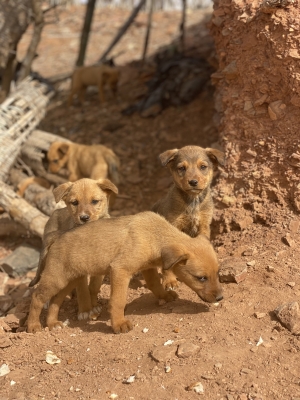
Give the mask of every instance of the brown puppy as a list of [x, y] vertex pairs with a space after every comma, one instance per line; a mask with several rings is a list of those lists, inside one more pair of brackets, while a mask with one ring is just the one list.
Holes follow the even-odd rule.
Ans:
[[[40, 258], [38, 269], [35, 278], [30, 282], [29, 286], [33, 286], [38, 283], [43, 272], [48, 252], [50, 247], [59, 236], [63, 232], [91, 221], [95, 221], [101, 218], [110, 218], [108, 211], [108, 201], [109, 197], [112, 193], [117, 194], [118, 190], [112, 182], [106, 179], [101, 179], [97, 181], [84, 178], [73, 183], [68, 182], [59, 186], [53, 190], [56, 203], [62, 200], [67, 204], [65, 208], [54, 210], [45, 227], [43, 238], [43, 247]], [[77, 289], [77, 295], [79, 307], [78, 319], [83, 319], [87, 318], [98, 311], [97, 306], [97, 294], [102, 281], [102, 277], [92, 277], [90, 284], [90, 293], [87, 284], [87, 276], [83, 276], [78, 284]]]
[[74, 95], [77, 94], [78, 97], [81, 104], [84, 102], [85, 93], [88, 86], [96, 86], [98, 87], [100, 103], [105, 103], [104, 90], [105, 83], [109, 85], [112, 91], [114, 96], [116, 95], [120, 72], [115, 67], [111, 67], [107, 65], [101, 64], [102, 65], [89, 66], [85, 66], [76, 68], [72, 76], [71, 90], [68, 101], [69, 107], [72, 103]]
[[134, 215], [108, 219], [102, 219], [64, 233], [55, 242], [49, 251], [44, 272], [39, 285], [33, 294], [28, 321], [28, 332], [35, 332], [41, 330], [39, 318], [44, 303], [51, 299], [47, 320], [47, 324], [50, 329], [62, 325], [57, 319], [59, 308], [66, 294], [76, 285], [76, 281], [84, 275], [104, 275], [110, 268], [111, 276], [111, 291], [110, 308], [113, 332], [127, 332], [132, 329], [132, 324], [124, 316], [128, 284], [133, 274], [142, 271], [148, 287], [156, 297], [170, 301], [177, 297], [176, 293], [171, 291], [165, 291], [161, 283], [157, 268], [172, 269], [176, 276], [196, 292], [201, 299], [207, 302], [213, 302], [222, 300], [222, 292], [218, 275], [219, 267], [216, 255], [212, 246], [207, 238], [201, 235], [193, 239], [170, 224], [162, 217], [152, 212], [145, 212]]
[[[211, 148], [204, 149], [197, 146], [187, 146], [180, 149], [169, 150], [159, 155], [163, 167], [168, 166], [173, 178], [174, 183], [165, 197], [161, 199], [153, 206], [152, 211], [164, 216], [169, 222], [181, 231], [192, 237], [202, 234], [210, 239], [210, 226], [213, 214], [213, 202], [211, 194], [210, 185], [213, 177], [214, 167], [218, 164], [224, 165], [224, 153], [218, 150]], [[163, 280], [164, 286], [168, 289], [174, 289], [178, 285], [175, 277], [171, 270], [163, 272]]]
[[49, 171], [53, 173], [57, 173], [66, 165], [69, 172], [69, 180], [72, 182], [82, 178], [99, 179], [109, 177], [115, 184], [119, 184], [119, 168], [120, 164], [119, 159], [113, 151], [105, 146], [101, 145], [85, 145], [73, 143], [59, 142], [53, 142], [48, 151], [47, 156], [49, 163]]

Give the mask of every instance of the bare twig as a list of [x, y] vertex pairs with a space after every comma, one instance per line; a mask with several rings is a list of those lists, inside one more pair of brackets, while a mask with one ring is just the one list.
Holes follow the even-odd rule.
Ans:
[[182, 0], [182, 17], [180, 27], [180, 34], [181, 50], [183, 53], [185, 46], [185, 31], [186, 13], [186, 0]]
[[150, 0], [150, 7], [148, 17], [147, 27], [145, 39], [143, 52], [142, 59], [142, 65], [144, 65], [146, 54], [147, 52], [150, 35], [151, 30], [152, 18], [153, 10], [154, 0]]
[[96, 0], [88, 0], [87, 6], [86, 7], [86, 11], [84, 24], [82, 29], [80, 45], [79, 53], [78, 58], [76, 64], [76, 66], [82, 66], [84, 63], [84, 61], [87, 45], [90, 32], [93, 16], [96, 2]]
[[133, 10], [130, 16], [120, 29], [119, 31], [107, 49], [100, 58], [98, 62], [103, 62], [106, 58], [107, 56], [113, 48], [119, 41], [125, 33], [136, 17], [141, 9], [144, 5], [146, 1], [147, 0], [140, 0], [140, 2]]

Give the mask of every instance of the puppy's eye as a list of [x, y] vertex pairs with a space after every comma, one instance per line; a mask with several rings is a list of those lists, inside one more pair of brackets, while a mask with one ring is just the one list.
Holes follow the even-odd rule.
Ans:
[[180, 166], [182, 167], [178, 167], [178, 171], [181, 172], [182, 172], [186, 171], [186, 167], [184, 166]]
[[207, 277], [203, 276], [199, 276], [201, 277], [195, 277], [201, 282], [206, 282], [207, 281]]
[[206, 170], [208, 167], [205, 165], [201, 165], [200, 168], [202, 170]]
[[75, 206], [76, 206], [80, 203], [76, 200], [72, 201], [71, 200], [71, 204]]
[[101, 200], [95, 200], [97, 199], [93, 200], [92, 199], [91, 204], [93, 204], [94, 205], [99, 203]]
[[57, 159], [55, 159], [50, 162], [57, 164], [59, 160]]

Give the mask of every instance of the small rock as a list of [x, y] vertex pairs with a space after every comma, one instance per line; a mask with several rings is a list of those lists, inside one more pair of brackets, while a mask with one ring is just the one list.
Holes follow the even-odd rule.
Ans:
[[3, 376], [7, 375], [10, 371], [10, 370], [7, 364], [2, 364], [0, 368], [0, 377]]
[[237, 68], [236, 61], [234, 60], [223, 69], [223, 71], [222, 71], [226, 79], [231, 80], [237, 78], [238, 74], [238, 70]]
[[254, 260], [250, 261], [246, 263], [248, 267], [249, 266], [255, 266], [256, 262], [257, 261]]
[[235, 400], [233, 395], [229, 394], [226, 395], [227, 400]]
[[214, 365], [215, 369], [220, 370], [222, 368], [222, 364], [221, 363], [217, 363]]
[[109, 397], [109, 399], [116, 400], [114, 399], [118, 399], [118, 395], [114, 393], [112, 393]]
[[12, 344], [11, 340], [5, 335], [4, 334], [0, 334], [0, 348], [3, 348], [10, 347]]
[[158, 347], [153, 350], [152, 351], [151, 355], [154, 360], [160, 362], [164, 362], [173, 358], [174, 358], [175, 354], [175, 347], [173, 346], [161, 346], [159, 347]]
[[294, 282], [287, 282], [288, 283], [286, 284], [292, 288], [297, 284]]
[[46, 353], [46, 362], [51, 365], [58, 364], [62, 361], [51, 351], [49, 349]]
[[150, 330], [148, 328], [144, 328], [142, 331], [144, 333], [146, 333]]
[[200, 347], [189, 342], [185, 342], [185, 343], [180, 344], [177, 351], [177, 356], [180, 358], [188, 358], [195, 354], [199, 351]]
[[268, 112], [271, 120], [277, 120], [283, 118], [285, 114], [286, 105], [280, 100], [276, 101], [275, 101], [269, 104], [268, 108]]
[[195, 383], [194, 383], [189, 386], [188, 386], [187, 390], [189, 391], [193, 391], [199, 394], [204, 394], [204, 388], [201, 382], [197, 382]]
[[134, 382], [135, 382], [135, 375], [133, 375], [129, 376], [126, 380], [125, 378], [124, 383], [129, 384], [130, 384]]
[[244, 393], [243, 393], [239, 395], [237, 399], [238, 400], [248, 400], [248, 396]]
[[270, 272], [275, 272], [275, 268], [272, 266], [268, 265], [267, 267], [267, 271]]
[[164, 346], [168, 346], [173, 344], [174, 341], [173, 340], [169, 340], [165, 342], [164, 345]]
[[246, 279], [247, 275], [247, 267], [244, 262], [237, 258], [227, 258], [222, 263], [219, 275], [220, 277], [220, 282], [224, 283], [225, 282], [229, 283], [230, 282], [240, 283], [241, 282]]
[[171, 372], [171, 368], [168, 364], [166, 367], [165, 365], [165, 371], [166, 373], [170, 373]]
[[229, 207], [230, 206], [231, 206], [236, 203], [236, 198], [232, 196], [229, 196], [225, 195], [221, 200], [221, 202]]
[[292, 238], [290, 233], [287, 233], [282, 239], [284, 243], [291, 247], [294, 247], [295, 246], [295, 242]]
[[290, 303], [286, 303], [281, 305], [274, 310], [274, 312], [277, 317], [283, 326], [287, 328], [292, 334], [300, 334], [300, 313], [299, 306], [298, 302], [292, 302]]
[[25, 322], [27, 318], [27, 314], [25, 313], [16, 313], [12, 314], [8, 314], [4, 319], [4, 322], [8, 325], [9, 325], [11, 329], [16, 329], [16, 328], [24, 326]]
[[266, 313], [256, 312], [255, 311], [254, 316], [258, 319], [260, 319], [265, 317], [266, 315]]

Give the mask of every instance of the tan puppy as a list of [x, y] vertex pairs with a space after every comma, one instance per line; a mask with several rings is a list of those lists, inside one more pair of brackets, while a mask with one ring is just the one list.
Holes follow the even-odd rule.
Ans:
[[[53, 190], [56, 203], [62, 200], [67, 204], [65, 208], [54, 210], [45, 227], [43, 238], [43, 247], [40, 258], [38, 269], [35, 278], [30, 282], [29, 286], [33, 286], [38, 283], [43, 272], [49, 248], [60, 235], [63, 232], [91, 221], [95, 221], [101, 218], [110, 218], [108, 211], [108, 201], [109, 197], [112, 193], [117, 194], [118, 190], [112, 182], [106, 179], [102, 179], [97, 181], [85, 178], [72, 183], [68, 182], [59, 186]], [[87, 284], [87, 276], [83, 276], [78, 283], [77, 288], [77, 295], [79, 307], [78, 319], [84, 319], [99, 311], [97, 307], [97, 294], [102, 281], [102, 277], [92, 277], [90, 284], [90, 293]]]
[[[169, 190], [166, 196], [160, 200], [153, 206], [152, 211], [164, 216], [169, 222], [181, 231], [192, 237], [202, 234], [210, 239], [210, 226], [213, 214], [213, 203], [210, 186], [213, 177], [214, 167], [218, 164], [224, 165], [224, 153], [218, 150], [211, 148], [204, 149], [197, 146], [187, 146], [180, 149], [169, 150], [159, 155], [162, 166], [168, 166], [173, 178], [174, 184]], [[164, 286], [168, 289], [174, 289], [178, 285], [175, 275], [170, 271], [165, 271], [163, 275], [163, 280]]]
[[85, 94], [87, 86], [96, 86], [98, 87], [100, 103], [105, 103], [104, 91], [104, 87], [107, 83], [112, 91], [114, 96], [116, 95], [120, 72], [115, 67], [111, 67], [107, 65], [101, 64], [101, 65], [77, 67], [73, 73], [72, 78], [71, 89], [68, 101], [69, 107], [72, 103], [75, 94], [77, 95], [81, 104], [84, 102]]
[[53, 173], [58, 173], [66, 165], [69, 172], [69, 180], [72, 182], [82, 178], [99, 179], [109, 177], [115, 184], [119, 184], [119, 168], [120, 164], [119, 159], [113, 151], [105, 146], [101, 145], [85, 145], [73, 143], [59, 142], [53, 142], [48, 151], [47, 156], [49, 163], [49, 171]]
[[87, 274], [96, 275], [104, 275], [110, 268], [111, 276], [111, 291], [110, 308], [113, 332], [127, 332], [133, 328], [131, 322], [123, 317], [128, 285], [133, 274], [142, 271], [148, 287], [156, 297], [168, 301], [172, 300], [177, 297], [176, 293], [171, 291], [165, 291], [161, 284], [157, 268], [172, 269], [176, 276], [196, 292], [201, 299], [207, 302], [213, 302], [222, 300], [222, 292], [218, 275], [219, 267], [217, 258], [212, 246], [206, 237], [200, 236], [194, 239], [185, 234], [170, 224], [162, 217], [152, 212], [144, 212], [135, 215], [99, 220], [62, 234], [54, 243], [49, 251], [44, 272], [39, 285], [33, 294], [28, 321], [28, 332], [35, 332], [41, 330], [39, 318], [44, 303], [51, 299], [47, 320], [47, 324], [50, 329], [62, 325], [57, 319], [59, 308], [65, 296], [74, 286], [79, 278]]

